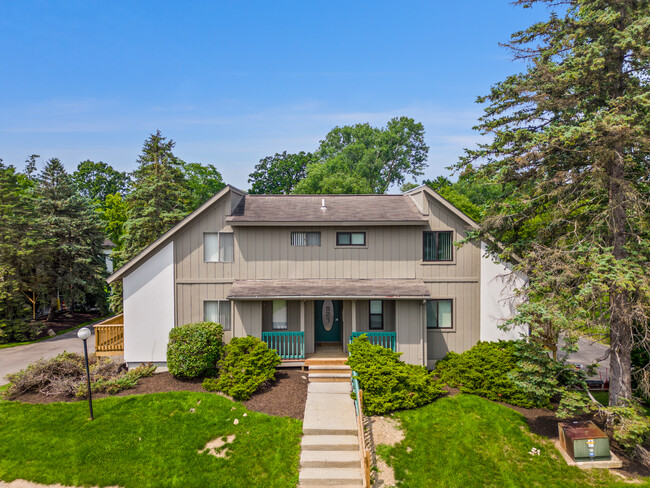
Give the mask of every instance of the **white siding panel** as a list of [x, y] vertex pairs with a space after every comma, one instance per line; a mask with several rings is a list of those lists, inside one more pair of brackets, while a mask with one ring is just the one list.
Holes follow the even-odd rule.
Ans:
[[513, 271], [509, 265], [498, 262], [486, 253], [486, 243], [481, 243], [482, 254], [480, 268], [480, 341], [516, 340], [527, 333], [527, 328], [523, 326], [504, 330], [499, 327], [508, 319], [514, 316], [519, 300], [514, 291], [525, 283], [525, 277], [519, 274], [513, 275]]
[[174, 262], [173, 241], [145, 261], [131, 273], [123, 279], [124, 301], [124, 355], [126, 363], [157, 362], [166, 362], [166, 349], [169, 332], [174, 327]]

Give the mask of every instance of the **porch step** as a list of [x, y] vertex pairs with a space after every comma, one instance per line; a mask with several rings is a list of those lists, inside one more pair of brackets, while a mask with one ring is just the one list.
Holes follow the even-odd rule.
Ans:
[[301, 454], [301, 459], [300, 464], [302, 468], [355, 468], [360, 466], [359, 451], [322, 451], [303, 451]]
[[308, 451], [331, 451], [335, 450], [340, 451], [358, 451], [359, 447], [357, 434], [352, 435], [303, 435], [301, 446], [303, 452]]
[[360, 467], [354, 468], [307, 468], [301, 469], [299, 477], [300, 482], [300, 486], [329, 486], [334, 485], [359, 486], [363, 486], [362, 476]]
[[350, 374], [345, 374], [323, 373], [309, 373], [308, 377], [310, 382], [350, 382]]
[[325, 365], [338, 366], [344, 366], [348, 358], [346, 357], [339, 358], [310, 358], [305, 361], [306, 366], [321, 366]]

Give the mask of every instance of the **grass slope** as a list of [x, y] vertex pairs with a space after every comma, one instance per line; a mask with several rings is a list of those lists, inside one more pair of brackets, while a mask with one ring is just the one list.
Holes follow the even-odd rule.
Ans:
[[[218, 395], [186, 392], [177, 392], [101, 399], [94, 402], [95, 421], [89, 421], [88, 402], [36, 405], [13, 402], [0, 402], [0, 479], [7, 481], [19, 478], [48, 484], [144, 487], [291, 487], [297, 485], [301, 422], [248, 411], [241, 405]], [[206, 453], [198, 453], [210, 439], [236, 434], [227, 458], [217, 458]], [[234, 418], [239, 419], [239, 425], [234, 425]]]
[[[511, 409], [476, 396], [462, 394], [440, 399], [429, 405], [415, 410], [399, 412], [394, 415], [401, 420], [406, 439], [392, 448], [384, 445], [378, 447], [379, 454], [394, 468], [399, 487], [443, 487], [447, 488], [494, 487], [536, 487], [545, 488], [616, 487], [631, 486], [603, 470], [584, 471], [566, 464], [549, 440], [530, 433], [523, 416]], [[541, 449], [541, 456], [531, 456], [528, 452], [534, 447]]]

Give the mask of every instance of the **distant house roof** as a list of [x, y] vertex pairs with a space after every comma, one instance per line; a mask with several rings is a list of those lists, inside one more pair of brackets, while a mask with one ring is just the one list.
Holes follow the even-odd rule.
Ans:
[[382, 298], [405, 299], [423, 299], [431, 297], [430, 293], [423, 281], [416, 279], [290, 279], [278, 280], [272, 279], [270, 280], [246, 280], [234, 281], [229, 294], [228, 299], [257, 299], [264, 298], [271, 299], [308, 297], [313, 298]]
[[425, 224], [427, 220], [409, 197], [402, 195], [245, 195], [231, 216], [226, 219], [231, 225], [267, 225], [271, 223], [275, 225], [294, 225], [298, 223], [316, 225], [376, 225], [381, 224], [402, 225]]

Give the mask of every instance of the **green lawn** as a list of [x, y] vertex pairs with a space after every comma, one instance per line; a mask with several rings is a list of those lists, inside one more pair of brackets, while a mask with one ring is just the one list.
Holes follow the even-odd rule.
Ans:
[[[522, 415], [508, 408], [476, 396], [461, 394], [455, 396], [442, 398], [427, 406], [415, 410], [400, 412], [393, 416], [401, 420], [406, 438], [395, 447], [378, 446], [378, 453], [393, 466], [400, 487], [438, 487], [453, 488], [488, 487], [503, 488], [537, 487], [544, 488], [617, 487], [632, 486], [603, 470], [592, 470], [584, 471], [567, 465], [548, 439], [531, 434]], [[528, 452], [534, 447], [541, 449], [541, 456], [531, 456]], [[633, 486], [650, 486], [647, 481], [642, 485]]]
[[[232, 402], [219, 395], [203, 393], [177, 392], [100, 399], [94, 402], [95, 421], [89, 421], [87, 402], [34, 405], [15, 402], [0, 402], [0, 480], [8, 481], [18, 478], [48, 484], [142, 487], [294, 487], [298, 480], [299, 446], [302, 428], [301, 422], [294, 419], [275, 417], [248, 411], [240, 404]], [[218, 458], [198, 451], [211, 439], [236, 434], [227, 458]], [[240, 424], [233, 425], [236, 417]]]

